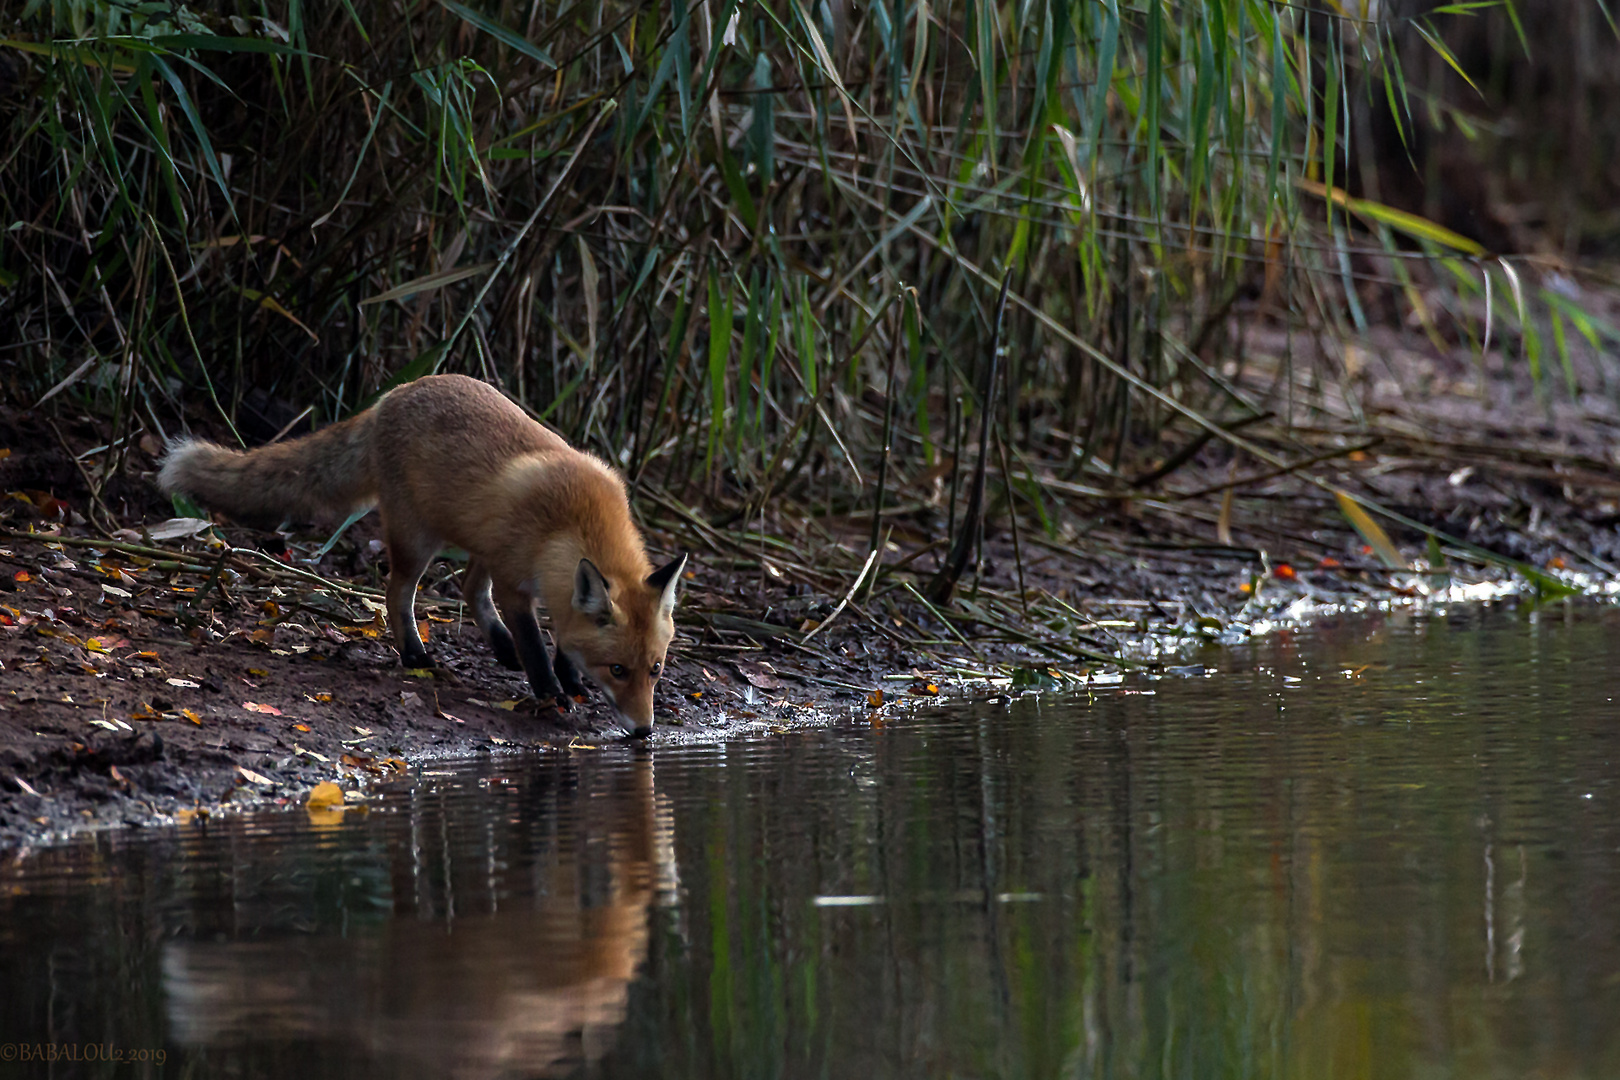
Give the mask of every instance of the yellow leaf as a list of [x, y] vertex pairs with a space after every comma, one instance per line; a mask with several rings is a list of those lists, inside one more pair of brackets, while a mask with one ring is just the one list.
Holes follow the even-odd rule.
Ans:
[[493, 707], [507, 711], [513, 711], [518, 703], [516, 700], [506, 700], [497, 703], [493, 703]]
[[199, 715], [191, 709], [183, 708], [180, 713], [189, 721], [198, 726], [201, 726], [202, 721]]
[[1342, 490], [1334, 489], [1334, 494], [1341, 512], [1383, 563], [1392, 569], [1405, 570], [1409, 567], [1387, 534], [1359, 503]]
[[1433, 242], [1470, 255], [1480, 256], [1488, 253], [1482, 245], [1447, 228], [1420, 216], [1369, 200], [1352, 197], [1339, 187], [1329, 188], [1317, 181], [1298, 179], [1295, 183], [1308, 193], [1329, 199], [1349, 212], [1377, 221], [1409, 236]]
[[338, 784], [328, 781], [316, 785], [309, 793], [306, 799], [306, 807], [313, 809], [323, 809], [343, 805], [345, 800], [343, 791]]
[[258, 677], [267, 677], [270, 673], [268, 670], [259, 668], [247, 668], [249, 674]]

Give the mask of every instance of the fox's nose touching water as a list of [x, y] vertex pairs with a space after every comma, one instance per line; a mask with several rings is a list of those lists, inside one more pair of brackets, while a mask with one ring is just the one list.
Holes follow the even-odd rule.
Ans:
[[[414, 592], [430, 560], [448, 543], [470, 555], [461, 591], [470, 611], [502, 665], [525, 671], [535, 694], [567, 709], [589, 679], [603, 690], [627, 733], [645, 737], [654, 728], [653, 690], [664, 668], [685, 554], [654, 569], [630, 512], [623, 477], [602, 459], [573, 448], [487, 384], [459, 375], [428, 376], [393, 389], [363, 413], [302, 438], [241, 452], [195, 439], [173, 445], [159, 475], [160, 486], [250, 524], [272, 526], [287, 518], [336, 521], [373, 506], [379, 510], [389, 561], [387, 616], [403, 663], [412, 668], [430, 662], [414, 618]], [[545, 646], [535, 614], [536, 602], [545, 604], [557, 648], [554, 660]]]

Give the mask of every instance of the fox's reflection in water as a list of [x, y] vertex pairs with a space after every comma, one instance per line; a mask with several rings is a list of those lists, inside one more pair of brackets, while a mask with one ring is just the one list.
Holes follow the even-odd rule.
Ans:
[[503, 901], [494, 912], [392, 918], [376, 932], [343, 937], [307, 936], [228, 942], [177, 941], [164, 947], [163, 968], [171, 1035], [180, 1044], [227, 1058], [256, 1047], [329, 1046], [338, 1058], [380, 1066], [384, 1076], [559, 1076], [607, 1053], [626, 1014], [631, 982], [647, 954], [649, 908], [674, 892], [670, 815], [656, 801], [650, 760], [582, 781], [572, 820], [562, 823], [546, 856], [523, 868], [527, 893]]

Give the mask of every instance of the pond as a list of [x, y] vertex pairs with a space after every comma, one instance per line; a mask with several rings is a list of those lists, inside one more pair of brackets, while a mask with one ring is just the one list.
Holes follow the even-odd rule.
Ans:
[[570, 752], [438, 768], [331, 822], [296, 810], [143, 834], [107, 835], [33, 853], [0, 871], [0, 1073], [24, 1075], [351, 1077], [653, 1076], [1276, 1077], [1620, 1075], [1620, 669], [1620, 610], [1562, 608], [1349, 617], [1198, 656], [1209, 676], [1127, 680], [1123, 688], [925, 709], [717, 746]]

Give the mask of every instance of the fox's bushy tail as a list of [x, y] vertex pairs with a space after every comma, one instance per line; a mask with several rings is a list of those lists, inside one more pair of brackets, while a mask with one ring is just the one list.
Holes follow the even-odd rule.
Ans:
[[272, 527], [284, 519], [336, 521], [376, 503], [377, 487], [369, 447], [375, 412], [368, 410], [349, 419], [293, 440], [239, 452], [204, 440], [184, 439], [171, 444], [158, 476], [158, 486], [168, 494], [184, 494], [202, 505], [248, 524]]

